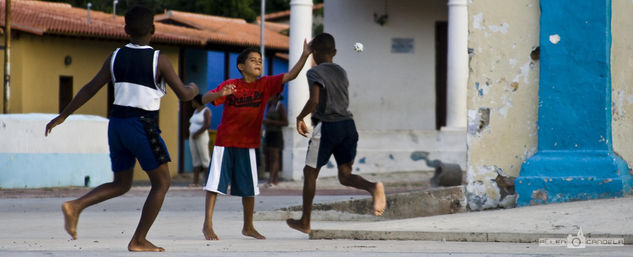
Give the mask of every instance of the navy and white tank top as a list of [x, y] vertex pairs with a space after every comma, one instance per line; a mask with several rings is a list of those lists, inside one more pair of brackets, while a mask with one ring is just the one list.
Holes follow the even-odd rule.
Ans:
[[165, 85], [164, 80], [156, 81], [156, 75], [158, 63], [159, 50], [155, 50], [150, 46], [141, 46], [129, 43], [125, 47], [116, 49], [113, 53], [111, 57], [110, 69], [114, 86], [114, 103], [110, 115], [114, 117], [118, 117], [122, 118], [146, 115], [151, 116], [157, 116], [160, 105], [160, 99], [165, 93]]

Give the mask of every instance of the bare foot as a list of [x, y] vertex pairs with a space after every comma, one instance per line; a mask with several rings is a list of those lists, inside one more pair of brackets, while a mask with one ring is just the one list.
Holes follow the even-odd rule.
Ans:
[[382, 182], [377, 182], [376, 184], [376, 188], [372, 195], [374, 204], [374, 215], [377, 216], [382, 216], [386, 208], [386, 199], [384, 191], [384, 186]]
[[253, 228], [248, 229], [244, 228], [243, 227], [242, 233], [244, 236], [248, 236], [252, 237], [256, 239], [266, 239], [266, 237], [262, 235], [257, 231]]
[[70, 203], [68, 202], [64, 202], [61, 207], [64, 216], [65, 228], [65, 229], [70, 236], [75, 240], [77, 239], [77, 235], [76, 230], [78, 219], [78, 213], [72, 208]]
[[289, 227], [299, 231], [303, 233], [309, 234], [311, 232], [310, 225], [306, 226], [299, 220], [291, 219], [287, 219], [286, 222]]
[[202, 231], [206, 240], [219, 240], [219, 238], [214, 232], [212, 228], [212, 226], [203, 226], [203, 230]]
[[164, 252], [165, 250], [164, 248], [155, 246], [155, 245], [150, 242], [146, 240], [138, 241], [134, 240], [130, 242], [128, 246], [128, 250], [132, 252]]

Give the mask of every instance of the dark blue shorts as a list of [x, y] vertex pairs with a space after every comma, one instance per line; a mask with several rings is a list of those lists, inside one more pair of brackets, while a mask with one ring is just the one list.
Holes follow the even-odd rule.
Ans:
[[314, 128], [308, 147], [306, 159], [306, 165], [315, 168], [320, 168], [328, 163], [331, 155], [333, 155], [338, 165], [353, 162], [356, 154], [358, 138], [358, 134], [353, 120], [345, 120], [334, 122], [319, 122]]
[[164, 163], [171, 161], [170, 157], [164, 142], [160, 135], [161, 132], [155, 118], [149, 118], [142, 116], [140, 117], [121, 118], [111, 117], [108, 126], [108, 138], [112, 168], [113, 172], [117, 172], [130, 169], [134, 167], [137, 158], [143, 170], [148, 171], [154, 170]]

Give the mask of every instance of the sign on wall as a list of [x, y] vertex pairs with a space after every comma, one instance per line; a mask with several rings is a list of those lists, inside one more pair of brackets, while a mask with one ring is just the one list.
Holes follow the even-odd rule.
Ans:
[[391, 53], [401, 53], [410, 54], [414, 53], [414, 39], [412, 38], [392, 38], [391, 51]]

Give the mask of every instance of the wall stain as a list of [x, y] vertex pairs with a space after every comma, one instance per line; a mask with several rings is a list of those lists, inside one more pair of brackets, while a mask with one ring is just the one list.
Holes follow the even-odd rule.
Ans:
[[410, 156], [411, 160], [416, 161], [424, 160], [428, 155], [428, 152], [420, 151], [413, 151]]
[[516, 92], [517, 91], [519, 87], [519, 83], [517, 82], [513, 82], [510, 85], [511, 90], [512, 88], [512, 92]]

